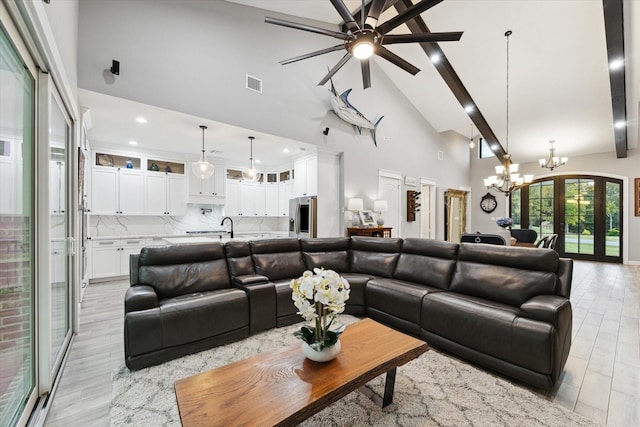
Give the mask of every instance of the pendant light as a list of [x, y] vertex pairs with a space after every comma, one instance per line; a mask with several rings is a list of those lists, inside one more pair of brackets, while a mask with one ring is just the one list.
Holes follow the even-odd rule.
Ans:
[[251, 182], [255, 182], [259, 181], [261, 174], [258, 170], [254, 168], [253, 155], [253, 141], [255, 137], [249, 135], [250, 145], [250, 168], [242, 170], [242, 179]]
[[489, 189], [503, 193], [506, 197], [510, 196], [512, 192], [522, 187], [523, 185], [531, 183], [533, 179], [533, 175], [526, 174], [522, 178], [518, 172], [519, 165], [512, 162], [509, 150], [509, 37], [513, 32], [509, 30], [504, 34], [506, 38], [506, 154], [504, 154], [504, 164], [495, 167], [496, 175], [490, 176], [484, 180], [485, 186]]
[[204, 140], [204, 132], [207, 126], [203, 125], [199, 125], [202, 130], [202, 156], [199, 161], [192, 164], [192, 170], [195, 175], [202, 179], [206, 179], [212, 176], [214, 172], [214, 165], [206, 161], [205, 157]]
[[471, 130], [469, 142], [469, 147], [470, 149], [474, 149], [475, 147], [475, 142], [473, 136], [473, 132], [474, 126], [472, 121], [471, 126]]

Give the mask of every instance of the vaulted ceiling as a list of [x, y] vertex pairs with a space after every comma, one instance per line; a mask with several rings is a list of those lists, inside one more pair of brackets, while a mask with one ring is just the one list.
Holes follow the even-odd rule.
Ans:
[[[372, 73], [383, 72], [437, 131], [455, 131], [467, 137], [472, 133], [471, 115], [478, 126], [479, 115], [503, 147], [507, 148], [506, 31], [511, 29], [509, 57], [509, 128], [508, 149], [516, 161], [523, 163], [547, 156], [550, 140], [556, 140], [557, 155], [570, 156], [606, 152], [615, 157], [616, 151], [603, 2], [596, 0], [444, 0], [419, 16], [432, 32], [463, 31], [461, 41], [440, 43], [440, 47], [477, 109], [468, 114], [423, 49], [417, 44], [393, 45], [388, 48], [422, 70], [415, 77], [379, 57], [372, 58], [377, 64]], [[640, 51], [640, 1], [624, 1], [624, 29], [626, 85], [627, 141], [629, 150], [638, 147], [638, 107], [640, 99], [640, 60], [629, 53]], [[313, 19], [320, 26], [336, 30], [342, 20], [329, 0], [227, 0], [231, 2], [264, 10], [264, 15], [292, 20]], [[82, 104], [90, 106], [94, 121], [93, 138], [104, 141], [123, 139], [129, 130], [119, 116], [137, 110], [140, 105], [81, 90], [79, 96]], [[297, 40], [295, 29], [277, 28], [288, 37], [278, 51], [287, 53], [282, 57], [272, 58], [274, 62], [307, 53], [312, 49]], [[337, 51], [304, 61], [317, 67], [317, 82], [326, 74], [327, 64], [336, 64], [345, 52]], [[165, 115], [172, 113], [148, 107], [146, 115], [159, 114], [160, 122], [169, 123], [186, 119], [178, 114], [171, 119]], [[328, 47], [338, 45], [339, 41], [320, 35], [314, 35]], [[344, 0], [350, 11], [357, 11], [362, 4], [360, 0]], [[397, 13], [395, 7], [388, 7], [379, 20], [384, 22]], [[392, 33], [410, 33], [410, 29], [403, 24]], [[157, 129], [157, 142], [166, 136], [166, 129]], [[360, 68], [356, 60], [351, 60], [345, 67]], [[352, 87], [362, 87], [362, 81], [353, 81]], [[473, 126], [473, 135], [478, 136], [478, 128]], [[299, 67], [298, 62], [283, 67]], [[398, 1], [388, 0], [387, 6]], [[237, 154], [245, 159], [245, 152]], [[267, 139], [269, 135], [256, 135]]]
[[[548, 153], [548, 141], [555, 140], [558, 152], [565, 156], [616, 151], [603, 2], [599, 1], [523, 1], [447, 0], [435, 5], [420, 16], [432, 32], [464, 31], [462, 39], [457, 42], [439, 43], [440, 47], [486, 123], [502, 145], [521, 161], [532, 161]], [[464, 135], [471, 134], [471, 117], [478, 112], [467, 113], [420, 45], [391, 45], [390, 49], [422, 70], [415, 77], [377, 56], [373, 59], [429, 122], [439, 131], [454, 130]], [[628, 148], [636, 148], [638, 141], [638, 75], [638, 59], [628, 54], [640, 48], [637, 26], [640, 6], [635, 2], [625, 2], [625, 27], [627, 88]], [[300, 2], [281, 0], [228, 0], [233, 2], [264, 9], [266, 16], [275, 12], [339, 25], [342, 20], [329, 0], [315, 0]], [[318, 62], [318, 81], [326, 74], [327, 55], [336, 63], [345, 52], [337, 52], [306, 60]], [[504, 33], [511, 29], [509, 60], [509, 136], [507, 141], [506, 37]], [[295, 30], [282, 28], [291, 33], [292, 57], [307, 52], [295, 43]], [[361, 0], [344, 0], [351, 12], [360, 10]], [[379, 19], [383, 22], [396, 14], [396, 8], [390, 7]], [[409, 33], [410, 29], [403, 25], [392, 33]], [[391, 3], [410, 4], [410, 2], [387, 0], [387, 8]], [[335, 41], [327, 37], [327, 47], [335, 45]]]

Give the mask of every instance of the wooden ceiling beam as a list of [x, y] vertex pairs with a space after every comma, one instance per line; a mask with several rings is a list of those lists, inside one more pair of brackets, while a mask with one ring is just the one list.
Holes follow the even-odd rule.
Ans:
[[[506, 163], [505, 154], [507, 153], [481, 112], [444, 53], [438, 43], [420, 43], [420, 45], [429, 58], [437, 58], [437, 60], [431, 60], [434, 66], [458, 101], [465, 110], [480, 133], [496, 155], [502, 164]], [[411, 32], [415, 34], [422, 33], [431, 33], [423, 19], [419, 16], [405, 23]], [[401, 13], [414, 4], [409, 0], [401, 0], [394, 3], [396, 10]], [[470, 111], [466, 108], [473, 107]]]
[[[626, 100], [625, 65], [624, 42], [623, 5], [623, 0], [603, 0], [603, 8], [608, 61], [610, 65], [615, 61], [623, 61], [619, 68], [609, 68], [609, 76], [610, 80], [612, 108], [614, 128], [613, 127], [616, 154], [617, 158], [626, 158], [628, 147], [627, 132], [628, 126], [627, 121]], [[615, 123], [622, 122], [624, 126], [616, 127]]]

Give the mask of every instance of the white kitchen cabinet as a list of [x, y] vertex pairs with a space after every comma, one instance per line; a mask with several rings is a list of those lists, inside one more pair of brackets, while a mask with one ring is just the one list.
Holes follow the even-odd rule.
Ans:
[[189, 197], [188, 199], [190, 203], [213, 204], [224, 204], [224, 199], [226, 191], [226, 173], [225, 162], [209, 160], [214, 166], [214, 173], [210, 178], [202, 179], [195, 175], [191, 170], [190, 164], [187, 172], [189, 176]]
[[241, 215], [240, 201], [241, 183], [239, 180], [231, 179], [226, 179], [226, 191], [225, 210], [225, 214], [229, 216], [237, 216]]
[[107, 278], [121, 276], [129, 274], [129, 255], [138, 253], [147, 244], [147, 240], [143, 238], [119, 239], [93, 240], [91, 243], [92, 249], [91, 260], [91, 279]]
[[312, 196], [318, 194], [318, 161], [317, 156], [308, 156], [297, 159], [294, 163], [295, 179], [294, 178], [293, 189], [294, 197]]
[[100, 166], [94, 166], [92, 170], [92, 192], [91, 213], [99, 215], [140, 215], [144, 214], [144, 184], [141, 170], [130, 169], [118, 167]]
[[145, 178], [145, 214], [152, 215], [161, 215], [182, 216], [186, 214], [187, 205], [186, 182], [184, 175], [178, 173], [147, 171]]
[[285, 216], [285, 217], [289, 215], [289, 201], [293, 196], [293, 180], [281, 182], [278, 185], [278, 208], [277, 215], [280, 216]]
[[279, 201], [279, 186], [277, 182], [268, 182], [264, 184], [265, 204], [265, 216], [280, 216]]
[[240, 215], [245, 216], [257, 216], [256, 203], [256, 196], [259, 192], [259, 184], [242, 181], [240, 188]]

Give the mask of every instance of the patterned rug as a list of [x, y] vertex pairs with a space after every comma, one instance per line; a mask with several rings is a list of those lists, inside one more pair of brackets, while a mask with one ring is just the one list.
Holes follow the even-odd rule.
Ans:
[[[583, 417], [509, 382], [448, 356], [432, 350], [398, 369], [393, 403], [384, 409], [378, 407], [360, 392], [354, 392], [305, 421], [303, 426], [482, 426], [590, 426], [594, 424]], [[174, 390], [174, 381], [200, 373], [252, 355], [294, 344], [298, 341], [292, 334], [299, 324], [267, 331], [238, 342], [137, 371], [129, 371], [124, 365], [114, 373], [111, 408], [111, 426], [181, 426]], [[367, 385], [379, 394], [383, 394], [384, 376], [380, 376]], [[341, 316], [342, 322], [348, 324], [358, 320], [350, 316]]]

